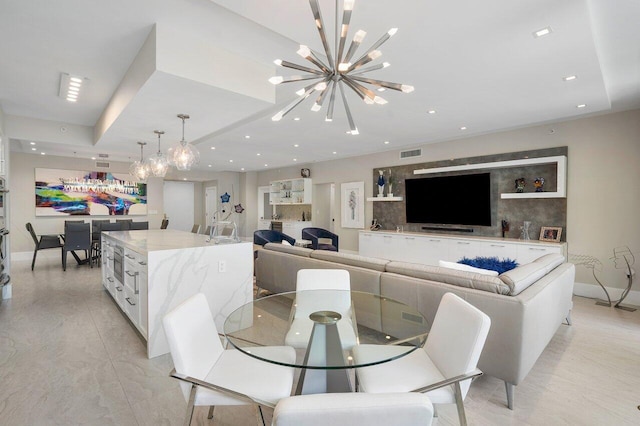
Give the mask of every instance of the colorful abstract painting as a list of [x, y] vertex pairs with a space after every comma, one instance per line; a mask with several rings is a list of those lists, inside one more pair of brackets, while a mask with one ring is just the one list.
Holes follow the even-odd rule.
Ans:
[[147, 184], [131, 180], [131, 176], [125, 173], [98, 172], [35, 168], [35, 196], [36, 216], [85, 215], [99, 216], [122, 215], [147, 215]]

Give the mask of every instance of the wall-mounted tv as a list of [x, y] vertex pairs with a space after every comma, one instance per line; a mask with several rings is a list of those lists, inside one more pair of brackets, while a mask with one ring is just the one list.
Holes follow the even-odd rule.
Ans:
[[490, 172], [480, 174], [471, 174], [411, 179], [405, 179], [406, 201], [406, 223], [461, 225], [484, 226], [491, 226], [491, 191]]

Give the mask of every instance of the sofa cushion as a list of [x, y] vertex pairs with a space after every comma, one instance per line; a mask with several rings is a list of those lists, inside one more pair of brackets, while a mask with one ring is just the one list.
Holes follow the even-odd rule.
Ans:
[[390, 262], [387, 260], [357, 255], [323, 250], [314, 250], [309, 257], [321, 260], [370, 269], [382, 272], [385, 272], [385, 266]]
[[403, 262], [391, 261], [386, 266], [386, 271], [422, 279], [441, 282], [462, 287], [476, 289], [499, 294], [508, 295], [511, 290], [509, 286], [502, 281], [499, 277], [489, 276], [471, 272], [454, 270], [454, 269], [433, 266]]
[[439, 266], [444, 268], [448, 268], [457, 270], [470, 272], [477, 273], [490, 276], [498, 276], [498, 272], [493, 270], [483, 269], [460, 263], [443, 261], [444, 260], [439, 260]]
[[546, 273], [550, 272], [554, 269], [561, 264], [565, 262], [565, 259], [563, 255], [558, 253], [553, 253], [544, 255], [533, 261], [533, 263], [540, 264], [545, 266]]
[[311, 249], [283, 244], [279, 243], [268, 243], [264, 245], [264, 249], [269, 250], [291, 254], [306, 257], [310, 257], [310, 255], [313, 250]]

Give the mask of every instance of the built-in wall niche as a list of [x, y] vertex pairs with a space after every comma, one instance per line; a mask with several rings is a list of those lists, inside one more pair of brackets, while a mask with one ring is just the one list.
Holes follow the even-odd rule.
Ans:
[[[473, 232], [441, 230], [447, 233], [454, 234], [461, 232], [465, 235], [502, 237], [501, 220], [507, 220], [511, 226], [504, 236], [511, 238], [519, 238], [523, 221], [532, 222], [529, 234], [531, 239], [537, 240], [542, 226], [558, 226], [563, 228], [562, 240], [566, 241], [567, 236], [566, 221], [566, 173], [567, 161], [560, 158], [568, 158], [568, 147], [553, 148], [447, 160], [388, 167], [377, 167], [372, 170], [373, 186], [376, 195], [378, 190], [377, 181], [380, 170], [384, 170], [385, 177], [391, 175], [393, 179], [393, 197], [402, 197], [402, 201], [386, 203], [373, 203], [373, 217], [382, 225], [382, 229], [395, 230], [400, 226], [406, 231], [427, 232], [421, 228], [427, 226], [441, 228], [459, 228]], [[432, 224], [411, 224], [406, 222], [406, 203], [405, 180], [426, 177], [466, 174], [474, 174], [490, 172], [491, 178], [491, 226], [459, 226]], [[535, 192], [534, 180], [541, 176], [545, 180], [543, 188], [545, 196]], [[515, 180], [519, 178], [524, 178], [526, 183], [522, 194], [516, 192]], [[559, 160], [537, 160], [543, 158], [554, 158]]]

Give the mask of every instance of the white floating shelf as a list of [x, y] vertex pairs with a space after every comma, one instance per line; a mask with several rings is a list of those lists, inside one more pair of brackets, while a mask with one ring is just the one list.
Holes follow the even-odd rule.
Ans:
[[403, 197], [369, 197], [368, 196], [367, 201], [403, 201]]
[[545, 198], [564, 198], [567, 196], [558, 192], [531, 192], [529, 193], [502, 193], [501, 196], [502, 199], [524, 199]]

